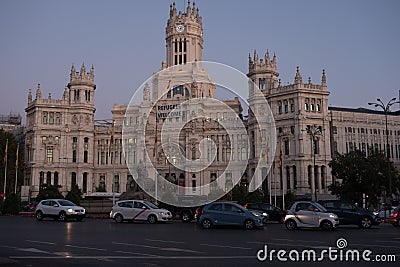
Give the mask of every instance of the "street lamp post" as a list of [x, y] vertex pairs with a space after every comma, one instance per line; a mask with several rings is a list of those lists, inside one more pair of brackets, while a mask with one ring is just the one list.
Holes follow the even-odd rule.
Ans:
[[314, 189], [314, 201], [317, 201], [317, 184], [316, 165], [316, 151], [317, 149], [316, 144], [317, 136], [320, 135], [322, 130], [321, 127], [316, 127], [316, 125], [314, 125], [310, 127], [307, 127], [306, 131], [310, 136], [312, 141], [312, 145], [313, 161], [313, 169]]
[[385, 117], [385, 122], [386, 142], [386, 153], [388, 161], [388, 167], [389, 185], [389, 194], [391, 198], [392, 196], [392, 185], [391, 181], [390, 164], [390, 152], [389, 141], [388, 122], [388, 113], [390, 112], [390, 108], [393, 104], [400, 103], [400, 101], [396, 101], [396, 98], [394, 97], [385, 105], [382, 101], [381, 99], [377, 98], [377, 102], [371, 102], [367, 104], [369, 105], [373, 105], [382, 109], [384, 113]]

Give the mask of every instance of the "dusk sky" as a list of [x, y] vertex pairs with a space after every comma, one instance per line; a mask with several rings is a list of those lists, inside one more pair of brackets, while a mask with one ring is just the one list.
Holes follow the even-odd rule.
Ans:
[[[375, 1], [365, 0], [344, 1], [294, 0], [268, 1], [264, 0], [234, 1], [198, 0], [196, 4], [203, 18], [204, 40], [203, 60], [225, 63], [247, 74], [248, 55], [256, 49], [260, 57], [264, 56], [266, 49], [277, 55], [277, 65], [282, 84], [293, 83], [296, 67], [299, 66], [304, 83], [310, 76], [313, 83], [321, 83], [322, 68], [326, 70], [330, 105], [344, 107], [368, 107], [367, 103], [380, 98], [385, 102], [394, 97], [399, 97], [400, 79], [400, 1], [394, 0]], [[165, 57], [165, 28], [169, 13], [170, 1], [160, 0], [155, 1], [105, 0], [34, 1], [4, 0], [0, 3], [0, 70], [1, 114], [18, 113], [25, 119], [28, 89], [32, 87], [34, 96], [37, 82], [41, 84], [42, 96], [47, 98], [49, 92], [53, 99], [60, 99], [69, 78], [72, 63], [79, 70], [84, 61], [87, 71], [94, 64], [96, 89], [95, 94], [96, 119], [110, 119], [113, 104], [127, 104], [136, 89], [155, 72], [159, 70]], [[184, 1], [180, 0], [175, 2], [179, 11], [184, 8]]]

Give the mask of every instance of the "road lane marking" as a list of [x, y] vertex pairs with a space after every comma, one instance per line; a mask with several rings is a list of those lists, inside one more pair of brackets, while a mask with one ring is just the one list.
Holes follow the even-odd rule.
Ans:
[[276, 238], [272, 238], [273, 240], [284, 241], [300, 242], [304, 242], [317, 243], [326, 244], [326, 242], [317, 241], [307, 240], [300, 240], [286, 239]]
[[112, 242], [113, 244], [129, 246], [141, 247], [145, 248], [156, 249], [164, 251], [184, 252], [195, 253], [205, 253], [203, 252], [197, 251], [185, 249], [178, 248], [172, 247], [168, 248], [162, 247], [153, 246], [136, 244], [124, 243], [116, 242]]
[[158, 255], [148, 254], [134, 252], [124, 251], [116, 251], [116, 253], [132, 254], [137, 255], [144, 256], [155, 257], [159, 257]]
[[218, 247], [223, 248], [239, 249], [244, 249], [249, 250], [254, 248], [243, 247], [229, 246], [222, 245], [206, 244], [199, 244], [202, 246]]
[[178, 241], [172, 241], [166, 240], [150, 239], [145, 239], [145, 240], [153, 242], [161, 242], [170, 243], [179, 244], [183, 244], [186, 242]]
[[373, 247], [386, 248], [400, 248], [400, 246], [389, 246], [391, 245], [386, 246], [382, 245], [366, 244], [362, 244], [352, 243], [351, 245], [352, 247], [355, 246]]
[[246, 242], [252, 244], [270, 245], [275, 245], [282, 246], [287, 247], [285, 246], [296, 247], [312, 248], [317, 249], [327, 249], [330, 247], [328, 246], [312, 246], [308, 245], [294, 244], [281, 243], [267, 242], [259, 242], [253, 241], [255, 242]]
[[8, 248], [17, 249], [19, 248], [17, 247], [10, 246], [4, 245], [0, 245], [0, 247]]
[[17, 250], [25, 252], [40, 253], [53, 254], [50, 252], [41, 250], [34, 248], [17, 248]]
[[56, 245], [56, 243], [50, 242], [41, 241], [33, 240], [25, 240], [26, 242], [37, 243], [51, 245]]
[[384, 240], [375, 240], [375, 242], [386, 243], [390, 243], [388, 242], [393, 243], [399, 243], [400, 245], [400, 241], [396, 241]]
[[78, 246], [66, 244], [65, 246], [67, 247], [78, 248], [84, 249], [95, 250], [102, 251], [106, 251], [106, 249], [98, 248], [88, 247], [82, 246]]

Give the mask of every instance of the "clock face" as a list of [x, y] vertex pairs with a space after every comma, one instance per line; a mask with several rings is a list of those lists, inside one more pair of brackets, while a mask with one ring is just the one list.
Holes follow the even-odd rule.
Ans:
[[178, 25], [176, 28], [177, 32], [183, 32], [184, 30], [184, 26], [182, 25]]

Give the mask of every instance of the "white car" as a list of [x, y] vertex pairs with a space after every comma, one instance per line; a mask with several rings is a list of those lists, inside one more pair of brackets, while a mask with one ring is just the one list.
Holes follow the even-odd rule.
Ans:
[[288, 211], [284, 221], [285, 225], [288, 230], [293, 230], [299, 228], [321, 228], [326, 230], [330, 230], [336, 228], [339, 224], [339, 220], [337, 215], [329, 212], [322, 206], [316, 202], [308, 201], [297, 201], [293, 203]]
[[118, 201], [112, 208], [110, 214], [110, 218], [114, 219], [118, 223], [125, 221], [136, 221], [134, 220], [143, 221], [147, 221], [152, 224], [158, 222], [164, 222], [172, 220], [172, 216], [171, 212], [165, 209], [161, 209], [152, 203], [147, 201], [141, 200], [124, 200], [122, 201]]
[[50, 217], [61, 221], [65, 221], [69, 218], [74, 218], [79, 221], [80, 221], [85, 217], [86, 213], [85, 208], [78, 206], [72, 202], [68, 200], [62, 199], [47, 199], [39, 202], [36, 208], [35, 213], [35, 218], [39, 221], [46, 217]]

